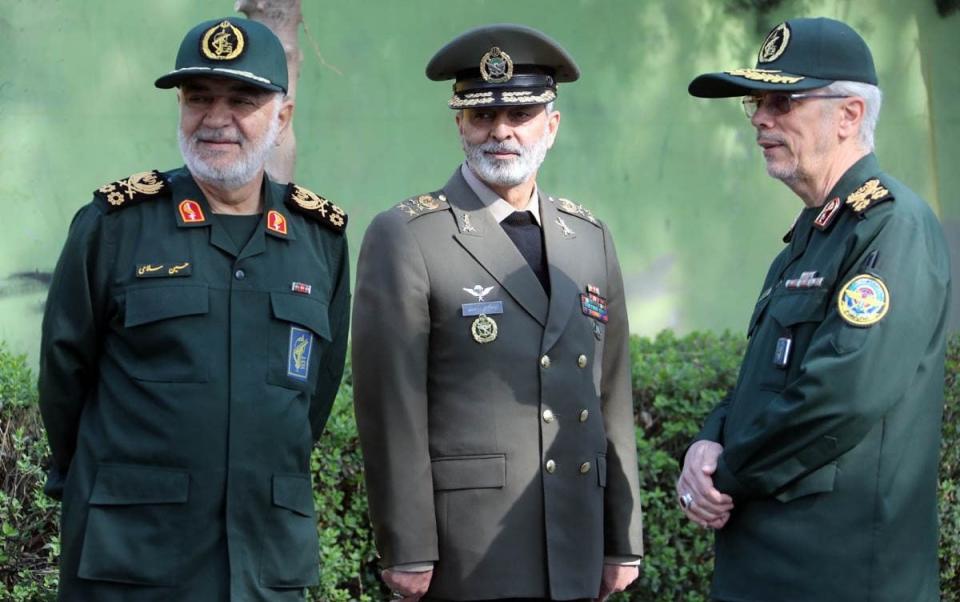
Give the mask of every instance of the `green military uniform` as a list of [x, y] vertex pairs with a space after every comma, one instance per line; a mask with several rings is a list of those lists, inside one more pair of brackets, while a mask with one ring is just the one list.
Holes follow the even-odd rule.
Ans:
[[[384, 566], [436, 560], [430, 596], [450, 600], [534, 597], [564, 600], [597, 596], [604, 555], [641, 555], [640, 512], [626, 314], [620, 271], [608, 229], [577, 204], [540, 194], [540, 206], [551, 285], [549, 298], [509, 238], [457, 171], [440, 192], [411, 199], [375, 218], [366, 233], [359, 261], [353, 334], [354, 391], [375, 535]], [[475, 324], [481, 320], [462, 307], [478, 299], [465, 289], [490, 290], [482, 302], [502, 303], [502, 312], [487, 317], [496, 323], [496, 335], [490, 342], [478, 342]], [[607, 323], [582, 312], [581, 297], [592, 284], [607, 301]]]
[[[939, 599], [937, 548], [937, 477], [944, 380], [944, 351], [950, 282], [948, 254], [940, 226], [932, 211], [914, 192], [881, 170], [870, 153], [851, 166], [830, 191], [823, 206], [803, 209], [788, 237], [788, 245], [772, 263], [750, 321], [750, 339], [736, 388], [710, 415], [698, 437], [724, 445], [713, 481], [717, 489], [733, 497], [735, 506], [728, 523], [716, 533], [716, 560], [712, 597], [731, 602], [806, 601], [932, 602]], [[794, 20], [770, 35], [810, 40], [810, 26], [835, 29], [849, 40], [857, 34], [838, 22]], [[707, 95], [709, 79], [697, 79], [690, 91]], [[784, 76], [810, 75], [797, 65], [782, 68]], [[723, 86], [738, 85], [728, 71]], [[833, 48], [824, 55], [839, 56]]]
[[264, 183], [264, 216], [248, 242], [238, 245], [227, 235], [186, 168], [163, 174], [145, 173], [106, 186], [75, 217], [52, 283], [43, 328], [39, 400], [55, 461], [49, 491], [63, 498], [61, 600], [137, 601], [293, 600], [318, 579], [318, 553], [309, 464], [312, 443], [320, 435], [340, 381], [346, 345], [349, 295], [348, 254], [341, 226], [296, 202], [314, 195], [298, 187]]

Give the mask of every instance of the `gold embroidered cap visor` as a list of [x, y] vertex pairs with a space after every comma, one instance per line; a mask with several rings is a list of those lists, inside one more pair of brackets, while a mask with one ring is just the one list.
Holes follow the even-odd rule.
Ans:
[[219, 77], [242, 81], [273, 92], [286, 92], [288, 88], [288, 78], [286, 57], [281, 42], [273, 32], [262, 23], [235, 17], [225, 17], [200, 23], [187, 33], [180, 45], [174, 70], [156, 80], [155, 87], [167, 89], [178, 86], [185, 80], [194, 77]]
[[433, 81], [454, 80], [453, 95], [447, 104], [453, 109], [514, 106], [519, 105], [546, 104], [557, 98], [557, 83], [576, 81], [579, 77], [580, 71], [573, 58], [556, 42], [540, 31], [518, 24], [495, 24], [472, 29], [458, 36], [443, 47], [432, 57], [426, 68], [426, 76]]
[[871, 53], [865, 41], [850, 27], [842, 22], [827, 18], [792, 19], [778, 25], [767, 35], [760, 47], [755, 67], [700, 75], [689, 84], [688, 91], [693, 96], [711, 98], [743, 96], [766, 91], [796, 92], [824, 87], [836, 81], [854, 81], [877, 85], [878, 81]]

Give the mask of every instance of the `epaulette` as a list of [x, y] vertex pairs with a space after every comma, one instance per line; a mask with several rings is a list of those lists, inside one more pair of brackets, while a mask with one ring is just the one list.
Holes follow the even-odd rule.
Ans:
[[871, 178], [855, 191], [846, 197], [845, 204], [860, 217], [864, 217], [864, 213], [869, 209], [883, 202], [894, 200], [894, 196], [887, 188], [883, 186], [878, 178]]
[[337, 232], [343, 232], [347, 226], [348, 217], [344, 210], [326, 199], [307, 189], [290, 182], [287, 189], [285, 204], [291, 209], [312, 219]]
[[430, 194], [425, 194], [410, 198], [396, 205], [395, 209], [402, 211], [411, 219], [419, 216], [438, 211], [448, 209], [449, 205], [444, 194], [435, 192]]
[[596, 225], [599, 226], [600, 224], [593, 215], [592, 212], [582, 206], [582, 205], [565, 198], [560, 198], [548, 197], [549, 200], [553, 202], [555, 201], [558, 209], [566, 213], [579, 217]]
[[160, 172], [154, 170], [134, 174], [124, 179], [105, 184], [95, 191], [94, 195], [104, 199], [108, 204], [108, 213], [149, 200], [159, 198], [167, 189], [168, 185]]

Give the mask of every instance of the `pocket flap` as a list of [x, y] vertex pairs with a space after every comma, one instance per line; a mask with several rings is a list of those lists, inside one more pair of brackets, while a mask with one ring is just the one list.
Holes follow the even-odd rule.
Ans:
[[827, 306], [826, 300], [827, 290], [815, 290], [796, 293], [785, 294], [771, 300], [768, 312], [781, 325], [785, 327], [804, 322], [818, 322], [823, 320], [826, 314]]
[[309, 329], [319, 336], [329, 341], [331, 340], [329, 328], [328, 309], [327, 304], [319, 300], [306, 295], [271, 292], [271, 304], [274, 317], [280, 320], [298, 324]]
[[313, 510], [313, 494], [310, 476], [305, 474], [294, 474], [288, 475], [278, 474], [273, 476], [272, 489], [272, 496], [273, 504], [287, 509], [307, 517], [312, 516]]
[[170, 318], [209, 313], [209, 301], [208, 288], [203, 285], [192, 285], [190, 286], [164, 286], [131, 288], [126, 291], [124, 327], [132, 327]]
[[145, 466], [127, 465], [100, 465], [97, 471], [95, 482], [89, 502], [92, 505], [123, 505], [184, 503], [188, 500], [189, 482], [189, 474], [184, 471]]
[[799, 479], [782, 490], [779, 494], [775, 496], [778, 501], [783, 502], [788, 502], [807, 495], [830, 492], [834, 490], [835, 482], [838, 468], [836, 463], [830, 463]]
[[448, 457], [437, 458], [432, 460], [432, 477], [435, 491], [464, 489], [501, 488], [505, 485], [506, 470], [505, 457], [502, 453], [501, 454], [479, 455]]

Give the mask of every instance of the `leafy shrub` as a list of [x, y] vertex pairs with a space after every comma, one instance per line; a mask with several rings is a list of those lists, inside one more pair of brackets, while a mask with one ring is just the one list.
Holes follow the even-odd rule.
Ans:
[[[734, 384], [745, 341], [740, 335], [695, 333], [680, 338], [667, 331], [653, 339], [633, 337], [631, 342], [641, 484], [647, 557], [644, 561], [639, 582], [627, 593], [614, 598], [621, 601], [705, 602], [712, 568], [712, 542], [709, 534], [685, 519], [675, 503], [674, 484], [686, 446], [708, 412]], [[58, 506], [42, 495], [43, 463], [49, 453], [36, 407], [36, 393], [32, 377], [23, 357], [12, 354], [0, 343], [0, 585], [0, 600], [39, 601], [55, 599], [59, 545], [57, 534]], [[320, 585], [308, 591], [308, 599], [317, 602], [375, 602], [391, 599], [377, 577], [376, 554], [367, 517], [367, 502], [352, 406], [352, 379], [349, 365], [325, 432], [311, 457], [323, 570]], [[941, 573], [944, 602], [960, 602], [960, 337], [952, 339], [948, 351], [941, 473]]]

